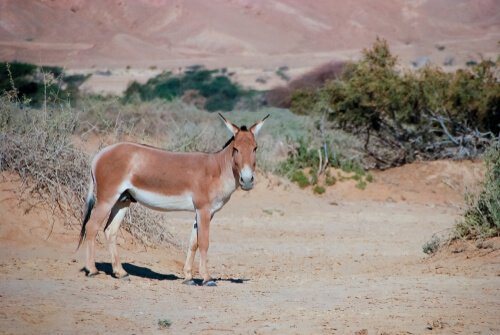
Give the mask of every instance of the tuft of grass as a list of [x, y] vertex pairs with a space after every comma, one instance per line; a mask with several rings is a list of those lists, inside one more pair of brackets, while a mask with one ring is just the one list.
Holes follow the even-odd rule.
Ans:
[[486, 238], [496, 236], [500, 236], [500, 144], [496, 144], [487, 149], [484, 157], [486, 168], [485, 176], [479, 194], [466, 193], [466, 201], [468, 206], [463, 215], [463, 220], [457, 224], [455, 231], [457, 237], [462, 238]]
[[431, 255], [435, 253], [439, 248], [441, 244], [441, 240], [437, 235], [433, 235], [431, 239], [422, 246], [422, 249], [425, 254]]
[[170, 319], [159, 319], [158, 322], [159, 329], [161, 330], [169, 328], [173, 323]]
[[320, 185], [315, 185], [313, 189], [313, 192], [316, 194], [321, 194], [325, 193], [326, 190], [325, 187], [324, 187]]
[[325, 180], [325, 184], [328, 186], [332, 186], [336, 183], [337, 179], [333, 176], [326, 176]]
[[366, 181], [365, 181], [361, 179], [356, 183], [355, 187], [359, 189], [363, 190], [365, 189], [367, 185]]
[[374, 178], [372, 174], [368, 173], [365, 178], [365, 181], [370, 183], [374, 181]]
[[296, 170], [293, 174], [291, 178], [291, 181], [297, 183], [300, 188], [304, 188], [310, 185], [311, 183], [307, 177], [302, 170]]

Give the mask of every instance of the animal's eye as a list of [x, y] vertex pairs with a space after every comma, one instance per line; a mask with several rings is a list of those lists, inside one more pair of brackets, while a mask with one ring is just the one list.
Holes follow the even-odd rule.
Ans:
[[252, 150], [255, 152], [257, 151], [258, 147], [256, 147]]

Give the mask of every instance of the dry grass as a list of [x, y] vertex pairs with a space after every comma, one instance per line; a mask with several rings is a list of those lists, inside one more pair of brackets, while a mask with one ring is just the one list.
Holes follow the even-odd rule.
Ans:
[[77, 116], [64, 106], [52, 109], [40, 110], [28, 108], [21, 108], [17, 102], [3, 96], [0, 112], [3, 120], [0, 137], [0, 170], [16, 172], [20, 177], [23, 185], [21, 191], [22, 198], [33, 205], [39, 202], [45, 203], [52, 211], [57, 212], [64, 217], [66, 223], [71, 225], [81, 218], [83, 201], [88, 179], [87, 171], [88, 163], [88, 157], [72, 145], [71, 137], [78, 123]]
[[[61, 217], [66, 225], [76, 228], [80, 226], [83, 212], [84, 200], [87, 190], [90, 173], [90, 157], [72, 144], [72, 137], [79, 124], [78, 116], [73, 109], [67, 106], [50, 107], [42, 110], [27, 108], [21, 108], [21, 103], [5, 95], [0, 100], [1, 129], [0, 138], [0, 171], [9, 171], [17, 173], [21, 179], [20, 200], [33, 206], [41, 204], [46, 207], [56, 216]], [[170, 244], [178, 247], [180, 244], [169, 231], [163, 215], [137, 205], [126, 218], [122, 227], [145, 244], [152, 245]]]
[[497, 142], [486, 150], [484, 157], [486, 168], [485, 178], [481, 184], [481, 189], [479, 193], [466, 194], [467, 207], [463, 215], [463, 220], [457, 224], [455, 233], [458, 238], [465, 238], [482, 239], [496, 236], [500, 236], [500, 143]]
[[[221, 149], [230, 136], [216, 114], [204, 111], [180, 101], [166, 102], [157, 100], [155, 101], [123, 105], [116, 100], [108, 99], [103, 101], [90, 99], [83, 103], [81, 115], [82, 125], [79, 132], [86, 136], [90, 133], [95, 133], [107, 136], [109, 144], [116, 141], [127, 139], [137, 140], [172, 151], [192, 151], [213, 152]], [[294, 151], [301, 140], [315, 147], [319, 147], [322, 139], [317, 126], [318, 121], [313, 117], [296, 115], [285, 109], [271, 108], [264, 108], [252, 112], [244, 110], [222, 113], [230, 120], [239, 125], [250, 125], [268, 115], [271, 114], [258, 138], [259, 149], [257, 158], [259, 169], [269, 172], [277, 172], [280, 163], [286, 159], [289, 153]], [[326, 139], [335, 152], [342, 153], [346, 157], [359, 157], [363, 145], [351, 135], [339, 130], [330, 130]]]

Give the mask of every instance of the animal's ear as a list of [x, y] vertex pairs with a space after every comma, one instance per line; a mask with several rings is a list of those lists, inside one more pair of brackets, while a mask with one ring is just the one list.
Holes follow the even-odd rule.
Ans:
[[264, 123], [264, 121], [270, 116], [269, 114], [260, 121], [256, 123], [250, 127], [250, 131], [255, 135], [253, 136], [257, 136], [260, 130]]
[[240, 130], [240, 128], [227, 120], [222, 114], [218, 113], [218, 114], [222, 119], [226, 126], [233, 135], [236, 135]]

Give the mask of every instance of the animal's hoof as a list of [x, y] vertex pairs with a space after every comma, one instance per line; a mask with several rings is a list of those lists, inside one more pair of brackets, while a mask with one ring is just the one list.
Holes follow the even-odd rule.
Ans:
[[113, 276], [117, 279], [130, 280], [129, 274], [127, 273], [119, 273], [115, 272], [114, 274], [113, 272]]
[[182, 284], [191, 286], [195, 286], [197, 285], [195, 281], [192, 279], [186, 279], [188, 280], [184, 280], [182, 283]]
[[100, 273], [101, 272], [97, 271], [92, 272], [87, 270], [86, 272], [86, 276], [90, 278], [92, 278], [100, 274]]
[[208, 280], [210, 281], [203, 282], [203, 286], [213, 287], [217, 286], [216, 282], [212, 280]]

